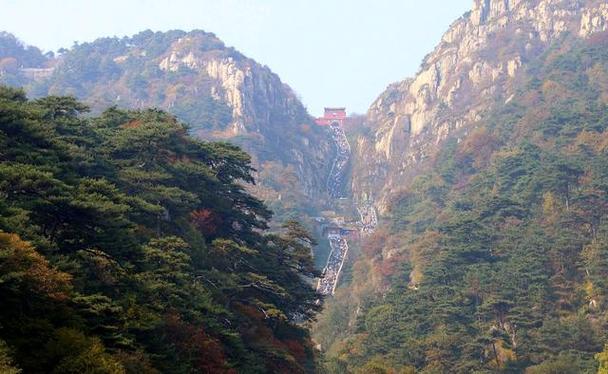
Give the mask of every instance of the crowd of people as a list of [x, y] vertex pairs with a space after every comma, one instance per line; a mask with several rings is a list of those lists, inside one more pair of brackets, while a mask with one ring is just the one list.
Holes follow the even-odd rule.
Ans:
[[328, 178], [327, 186], [329, 193], [332, 198], [340, 198], [343, 192], [343, 186], [349, 160], [350, 160], [351, 148], [343, 129], [338, 122], [330, 124], [330, 130], [335, 144], [337, 148], [337, 155]]
[[318, 293], [326, 296], [334, 294], [338, 281], [338, 279], [348, 251], [348, 242], [341, 234], [330, 234], [328, 237], [331, 249], [327, 264], [324, 270], [322, 278], [319, 281], [317, 288]]
[[[334, 294], [339, 278], [341, 270], [346, 258], [349, 247], [346, 239], [347, 231], [340, 230], [339, 232], [333, 232], [328, 235], [328, 239], [331, 247], [330, 254], [322, 276], [318, 283], [317, 292], [322, 295], [328, 296]], [[340, 198], [343, 192], [344, 179], [347, 173], [347, 165], [350, 159], [351, 151], [350, 145], [343, 129], [337, 122], [330, 125], [331, 134], [337, 149], [337, 154], [329, 176], [327, 184], [329, 193], [332, 198]], [[368, 235], [372, 233], [377, 225], [378, 221], [376, 211], [372, 203], [367, 203], [358, 208], [360, 219], [360, 228], [362, 235]]]

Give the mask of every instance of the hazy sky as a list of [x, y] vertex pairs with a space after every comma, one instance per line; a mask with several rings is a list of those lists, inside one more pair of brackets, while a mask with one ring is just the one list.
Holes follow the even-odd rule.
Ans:
[[72, 45], [74, 41], [91, 41], [98, 37], [131, 35], [146, 29], [161, 31], [172, 29], [201, 29], [217, 34], [228, 45], [233, 46], [245, 54], [268, 66], [296, 91], [313, 114], [319, 114], [324, 106], [346, 106], [350, 112], [363, 113], [389, 83], [414, 75], [424, 55], [431, 51], [449, 25], [471, 7], [472, 0], [0, 0], [0, 30], [12, 32], [27, 44], [35, 45], [45, 50], [54, 50]]

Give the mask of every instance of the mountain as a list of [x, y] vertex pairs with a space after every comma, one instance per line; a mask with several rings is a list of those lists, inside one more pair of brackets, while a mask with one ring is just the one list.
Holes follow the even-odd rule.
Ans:
[[[295, 95], [273, 72], [225, 45], [212, 34], [199, 31], [144, 32], [129, 38], [104, 38], [47, 56], [3, 33], [0, 81], [25, 87], [34, 100], [28, 101], [20, 91], [2, 89], [0, 209], [0, 256], [0, 293], [11, 305], [0, 312], [0, 337], [0, 369], [15, 371], [17, 366], [42, 371], [48, 367], [77, 371], [90, 360], [104, 370], [139, 372], [147, 370], [229, 372], [433, 373], [601, 373], [608, 371], [608, 42], [608, 3], [598, 0], [474, 0], [472, 10], [453, 23], [413, 78], [392, 84], [371, 106], [365, 119], [344, 120], [344, 129], [317, 127]], [[247, 191], [268, 202], [280, 221], [294, 216], [305, 220], [323, 208], [330, 248], [328, 294], [310, 337], [299, 321], [314, 318], [320, 306], [309, 284], [316, 272], [309, 256], [315, 241], [293, 221], [270, 234], [270, 211]], [[326, 178], [331, 175], [333, 187], [349, 176], [349, 187], [333, 189], [334, 202], [326, 195]], [[226, 143], [197, 143], [186, 132], [207, 140], [227, 140], [243, 146], [253, 157]], [[91, 115], [77, 100], [46, 95], [75, 95], [94, 109]], [[316, 368], [314, 344], [322, 350], [322, 368]], [[148, 106], [163, 108], [177, 116], [185, 125], [161, 110], [142, 110]], [[27, 354], [32, 343], [44, 358]], [[23, 330], [38, 340], [21, 339]]]
[[372, 201], [380, 212], [380, 225], [372, 236], [364, 240], [334, 299], [328, 301], [313, 334], [325, 353], [328, 372], [515, 373], [594, 373], [605, 369], [608, 305], [606, 278], [608, 274], [608, 186], [606, 138], [608, 131], [608, 5], [603, 1], [487, 0], [474, 2], [473, 10], [452, 24], [435, 50], [425, 58], [416, 77], [392, 85], [371, 105], [365, 124], [349, 131], [353, 150], [352, 183], [354, 198], [360, 202]]
[[[313, 214], [325, 197], [325, 180], [330, 168], [334, 150], [324, 129], [314, 126], [314, 122], [291, 88], [285, 84], [267, 67], [261, 65], [228, 47], [213, 34], [200, 31], [185, 32], [181, 31], [158, 32], [146, 31], [132, 37], [99, 39], [90, 43], [77, 44], [57, 56], [42, 56], [35, 47], [25, 47], [9, 34], [0, 35], [0, 82], [24, 86], [31, 97], [50, 95], [72, 95], [86, 103], [96, 112], [110, 106], [134, 109], [156, 107], [169, 111], [189, 125], [191, 133], [208, 140], [230, 141], [241, 146], [252, 155], [258, 184], [249, 188], [253, 193], [270, 203], [279, 221], [296, 214]], [[1, 61], [18, 61], [12, 65]]]
[[360, 200], [372, 196], [381, 210], [386, 210], [389, 196], [407, 182], [418, 166], [424, 163], [451, 133], [459, 129], [463, 130], [480, 121], [488, 110], [509, 100], [515, 92], [520, 69], [540, 56], [562, 39], [575, 37], [586, 38], [608, 29], [608, 6], [604, 1], [558, 0], [475, 0], [471, 11], [452, 24], [437, 47], [426, 57], [415, 77], [390, 85], [371, 106], [368, 113], [368, 122], [371, 134], [356, 141], [359, 145], [354, 155], [359, 161], [352, 183], [355, 196]]

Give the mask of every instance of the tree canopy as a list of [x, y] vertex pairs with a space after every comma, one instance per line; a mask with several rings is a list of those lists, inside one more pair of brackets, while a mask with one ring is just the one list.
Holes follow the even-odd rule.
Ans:
[[29, 101], [21, 90], [0, 87], [0, 301], [0, 369], [7, 372], [102, 373], [206, 373], [311, 372], [314, 368], [313, 348], [303, 324], [313, 318], [318, 308], [309, 278], [316, 275], [310, 256], [311, 238], [298, 223], [288, 222], [280, 232], [267, 232], [271, 213], [261, 201], [246, 192], [245, 185], [254, 183], [249, 155], [227, 143], [208, 143], [189, 138], [186, 126], [167, 113], [158, 110], [124, 111], [111, 107], [99, 116], [85, 116], [89, 108], [70, 97], [47, 97]]

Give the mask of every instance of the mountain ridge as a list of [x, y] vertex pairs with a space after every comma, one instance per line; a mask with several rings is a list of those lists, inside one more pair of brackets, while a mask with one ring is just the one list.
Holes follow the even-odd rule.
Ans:
[[372, 104], [367, 115], [368, 128], [373, 132], [371, 136], [358, 138], [356, 142], [359, 146], [353, 154], [362, 171], [354, 174], [352, 185], [356, 200], [368, 200], [371, 195], [382, 212], [388, 208], [392, 186], [402, 185], [416, 165], [432, 156], [433, 151], [454, 130], [468, 126], [481, 119], [480, 114], [500, 96], [505, 102], [513, 94], [511, 87], [519, 69], [529, 61], [544, 52], [552, 41], [574, 34], [583, 38], [608, 30], [608, 4], [602, 1], [588, 0], [474, 0], [472, 10], [451, 25], [439, 44], [424, 60], [416, 77], [391, 84]]
[[[331, 158], [334, 151], [326, 132], [314, 125], [314, 121], [291, 88], [267, 67], [261, 65], [225, 44], [213, 34], [201, 30], [154, 32], [147, 30], [131, 37], [115, 38], [101, 38], [93, 42], [78, 44], [57, 56], [46, 56], [34, 66], [8, 63], [21, 56], [0, 56], [0, 82], [24, 87], [32, 97], [48, 95], [72, 95], [84, 101], [95, 111], [112, 105], [132, 109], [155, 107], [169, 111], [188, 124], [192, 133], [206, 140], [231, 141], [241, 146], [252, 155], [259, 185], [251, 187], [253, 193], [269, 202], [275, 202], [273, 207], [283, 219], [306, 206], [318, 206], [325, 198], [325, 178], [329, 171], [326, 160]], [[4, 33], [4, 39], [15, 44], [17, 39]], [[29, 49], [22, 45], [22, 56]], [[293, 204], [290, 200], [309, 202]], [[15, 54], [15, 48], [4, 51]]]

